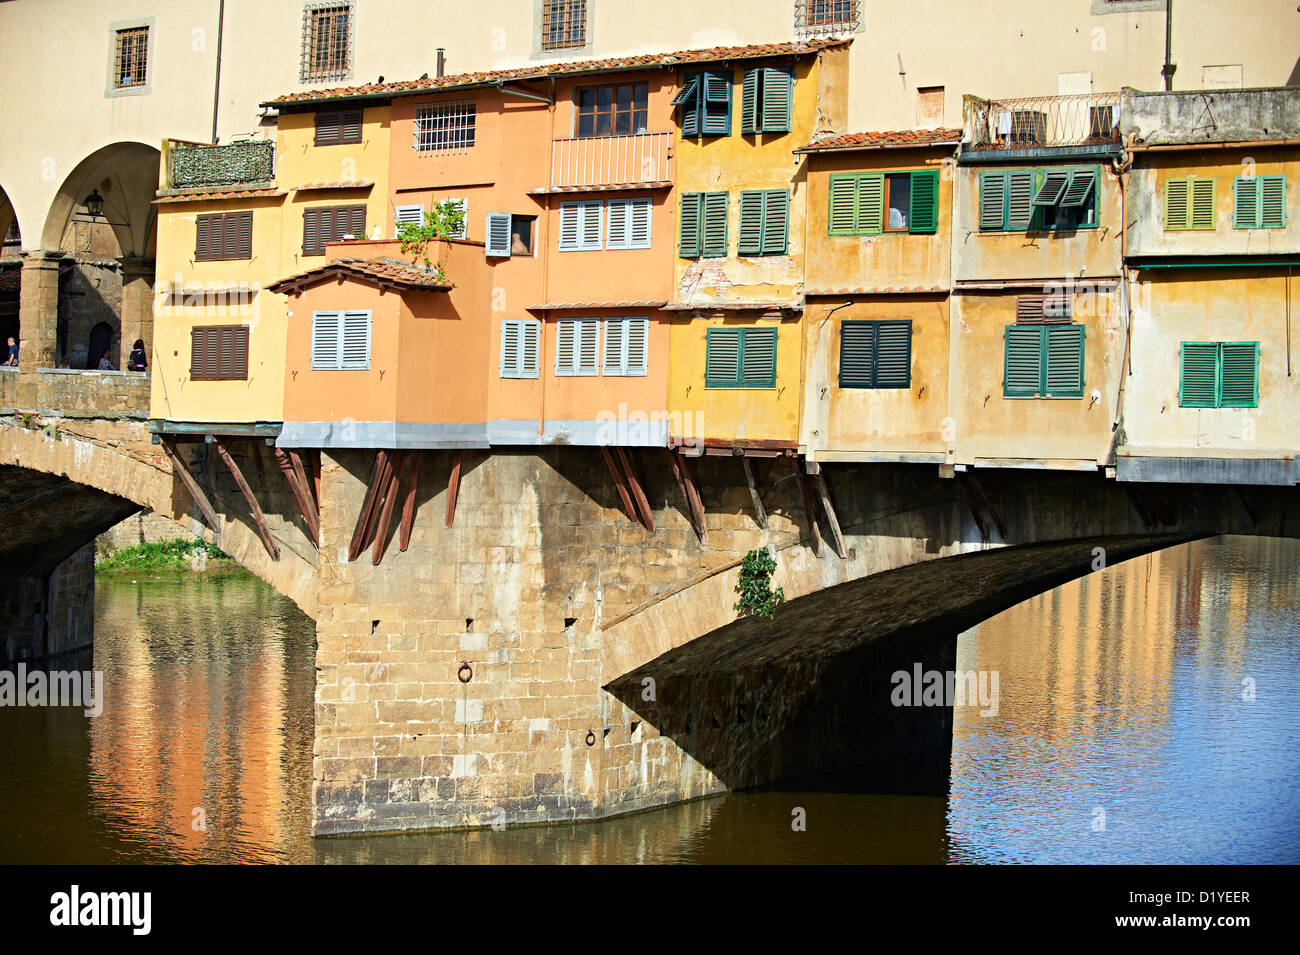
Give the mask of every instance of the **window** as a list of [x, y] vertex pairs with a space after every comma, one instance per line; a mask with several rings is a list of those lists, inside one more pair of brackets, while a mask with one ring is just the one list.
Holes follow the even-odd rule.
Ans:
[[743, 191], [740, 196], [740, 217], [738, 254], [742, 256], [752, 256], [785, 254], [788, 246], [789, 195], [786, 190], [768, 191]]
[[1234, 181], [1234, 229], [1283, 228], [1286, 223], [1286, 177], [1282, 175], [1262, 175], [1251, 177], [1237, 177]]
[[312, 318], [311, 366], [313, 370], [368, 370], [370, 366], [371, 312], [367, 310], [352, 311], [314, 311]]
[[829, 181], [829, 236], [869, 235], [887, 232], [930, 234], [937, 232], [939, 174], [937, 170], [919, 170], [912, 172], [844, 174], [832, 174]]
[[912, 322], [907, 320], [872, 321], [846, 320], [841, 327], [839, 388], [897, 389], [910, 388]]
[[652, 200], [646, 196], [640, 198], [612, 199], [607, 202], [606, 223], [606, 249], [647, 249], [651, 247]]
[[556, 350], [556, 376], [596, 376], [599, 372], [601, 322], [599, 318], [583, 318], [579, 319], [561, 319], [557, 321]]
[[1099, 167], [1050, 167], [1037, 169], [991, 170], [980, 173], [979, 226], [981, 231], [1037, 231], [1088, 228], [1097, 226], [1097, 200]]
[[826, 34], [844, 34], [856, 31], [859, 21], [859, 0], [795, 0], [795, 23], [796, 33], [801, 36], [812, 36]]
[[709, 328], [706, 332], [706, 365], [705, 380], [706, 388], [768, 388], [775, 387], [777, 328]]
[[251, 228], [253, 215], [252, 211], [201, 215], [196, 216], [196, 261], [242, 260], [251, 259]]
[[504, 320], [502, 324], [501, 345], [500, 378], [538, 378], [539, 371], [540, 323], [535, 320]]
[[485, 255], [489, 257], [510, 257], [514, 255], [533, 256], [533, 227], [536, 217], [491, 212], [487, 214], [486, 227]]
[[146, 86], [148, 80], [147, 69], [149, 28], [145, 26], [116, 30], [113, 82], [116, 89], [125, 89]]
[[248, 378], [248, 360], [249, 326], [223, 325], [219, 326], [195, 326], [192, 330], [192, 346], [190, 376], [192, 380], [242, 380]]
[[603, 233], [603, 215], [604, 203], [598, 200], [563, 202], [560, 206], [559, 251], [598, 250], [602, 249]]
[[1039, 294], [1018, 296], [1016, 304], [1016, 324], [1051, 324], [1068, 323], [1072, 317], [1072, 299], [1064, 294], [1052, 295]]
[[1212, 231], [1216, 229], [1216, 182], [1213, 177], [1189, 177], [1166, 180], [1165, 197], [1165, 231], [1201, 230]]
[[315, 114], [315, 146], [325, 146], [343, 144], [356, 144], [362, 142], [363, 109], [354, 110], [320, 111]]
[[361, 239], [365, 238], [366, 218], [366, 205], [353, 205], [349, 206], [319, 207], [304, 210], [303, 255], [324, 255], [325, 243], [344, 240], [349, 237]]
[[701, 73], [689, 75], [685, 78], [681, 89], [672, 101], [672, 105], [681, 108], [682, 135], [686, 137], [702, 135], [729, 135], [731, 131], [731, 111], [733, 76], [730, 72], [720, 73]]
[[942, 127], [943, 120], [945, 97], [945, 86], [934, 86], [932, 87], [921, 87], [917, 88], [918, 104], [918, 125], [922, 127]]
[[586, 14], [586, 0], [542, 0], [541, 46], [545, 50], [563, 49], [584, 46], [586, 42], [585, 30]]
[[300, 79], [303, 83], [347, 78], [351, 74], [352, 32], [353, 25], [351, 3], [310, 3], [304, 7], [304, 18]]
[[746, 70], [742, 86], [742, 133], [790, 132], [793, 98], [793, 72], [788, 68], [762, 67]]
[[687, 193], [682, 195], [680, 217], [679, 256], [683, 258], [713, 258], [726, 256], [728, 243], [728, 194], [724, 192], [714, 193]]
[[584, 87], [577, 90], [577, 138], [591, 138], [618, 135], [642, 134], [647, 132], [648, 96], [648, 84], [641, 83], [607, 87]]
[[606, 318], [604, 326], [605, 335], [602, 374], [606, 376], [643, 376], [647, 375], [648, 359], [648, 319], [644, 317]]
[[1085, 330], [1083, 325], [1068, 324], [1036, 325], [1019, 323], [1005, 327], [1004, 397], [1036, 397], [1077, 398], [1083, 396], [1084, 347]]
[[418, 153], [456, 153], [465, 151], [475, 145], [476, 104], [473, 100], [451, 103], [417, 106], [414, 128], [414, 150]]
[[1180, 351], [1179, 406], [1199, 408], [1240, 407], [1258, 407], [1259, 342], [1182, 342]]

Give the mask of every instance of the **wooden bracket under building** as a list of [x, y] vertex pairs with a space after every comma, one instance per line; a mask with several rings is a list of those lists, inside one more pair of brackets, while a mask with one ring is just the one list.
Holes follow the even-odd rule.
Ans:
[[376, 529], [372, 554], [372, 563], [376, 566], [380, 564], [387, 546], [388, 531], [399, 490], [401, 477], [406, 468], [409, 451], [399, 451], [394, 453], [394, 462], [390, 469], [383, 495], [383, 500]]
[[692, 461], [677, 448], [669, 448], [668, 452], [670, 463], [688, 509], [692, 524], [701, 543], [707, 545], [707, 529], [706, 516], [697, 480]]
[[987, 543], [990, 539], [990, 533], [973, 490], [968, 482], [964, 480], [964, 473], [959, 472], [957, 476], [957, 484], [967, 507], [973, 518], [981, 534], [982, 540]]
[[607, 446], [601, 445], [600, 450], [612, 477], [625, 514], [629, 520], [635, 522], [637, 518], [630, 491], [626, 484], [619, 466], [613, 454]]
[[236, 461], [220, 438], [216, 437], [213, 443], [220, 457], [230, 472], [247, 503], [251, 512], [259, 535], [269, 555], [277, 562], [280, 558], [280, 550], [271, 535], [262, 510]]
[[[299, 477], [303, 472], [301, 461], [295, 452], [287, 452], [278, 448], [274, 450], [277, 463], [293, 494], [313, 542], [319, 549], [320, 543], [319, 510], [316, 504], [318, 497], [314, 497], [305, 476]], [[298, 467], [294, 466], [295, 458], [298, 462]]]
[[459, 449], [454, 452], [451, 470], [448, 481], [448, 498], [446, 508], [445, 525], [448, 529], [453, 526], [462, 471], [463, 457], [463, 452]]
[[758, 491], [749, 458], [745, 456], [741, 456], [742, 465], [753, 505], [755, 519], [759, 529], [767, 530], [767, 519], [764, 507]]
[[654, 524], [653, 515], [636, 468], [633, 465], [633, 460], [627, 449], [620, 446], [615, 448], [615, 453], [621, 465], [641, 523], [649, 531], [654, 532]]
[[172, 465], [174, 474], [179, 478], [202, 515], [205, 521], [215, 534], [219, 534], [220, 526], [215, 511], [205, 492], [200, 487], [176, 448], [174, 439], [163, 437], [161, 443]]
[[1121, 482], [1130, 501], [1142, 521], [1145, 528], [1151, 531], [1155, 526], [1155, 520], [1143, 497], [1133, 483]]
[[376, 454], [366, 494], [359, 513], [356, 526], [349, 546], [348, 555], [349, 562], [354, 561], [369, 541], [370, 534], [376, 517], [384, 490], [386, 490], [392, 466], [392, 455], [387, 449], [379, 449]]
[[846, 559], [847, 551], [838, 520], [824, 476], [818, 468], [811, 478], [823, 510], [827, 517], [831, 533], [832, 545], [840, 559]]
[[798, 484], [803, 502], [806, 518], [813, 544], [813, 549], [816, 556], [820, 559], [824, 554], [824, 545], [818, 522], [815, 503], [808, 476], [804, 471], [797, 456], [790, 459], [792, 470]]
[[407, 491], [405, 500], [403, 504], [399, 538], [399, 552], [406, 552], [409, 544], [412, 531], [416, 505], [416, 498], [420, 475], [423, 454], [422, 450], [413, 450], [408, 455], [406, 473], [404, 480], [407, 484]]

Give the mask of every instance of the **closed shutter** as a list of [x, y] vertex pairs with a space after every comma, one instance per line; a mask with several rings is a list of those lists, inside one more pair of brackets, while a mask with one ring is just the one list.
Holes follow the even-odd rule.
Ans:
[[1072, 315], [1072, 301], [1068, 296], [1057, 294], [1055, 295], [1022, 295], [1017, 298], [1016, 307], [1016, 324], [1055, 324], [1068, 323]]
[[1034, 210], [1033, 201], [1035, 173], [1031, 168], [1021, 170], [1009, 170], [1007, 176], [1007, 228], [1011, 231], [1027, 231], [1030, 227]]
[[697, 193], [682, 194], [679, 218], [679, 258], [698, 258], [701, 252], [701, 213], [704, 195]]
[[788, 68], [764, 68], [762, 75], [760, 131], [767, 133], [790, 132], [793, 96], [793, 76]]
[[980, 201], [979, 228], [983, 231], [1000, 231], [1005, 227], [1007, 172], [983, 171], [980, 175]]
[[1042, 328], [1046, 358], [1044, 375], [1046, 395], [1054, 397], [1081, 397], [1083, 393], [1084, 363], [1084, 325], [1065, 325]]
[[681, 132], [683, 137], [697, 136], [700, 131], [700, 115], [702, 102], [701, 87], [704, 77], [700, 75], [693, 75], [686, 78], [683, 86], [672, 100], [670, 105], [681, 108]]
[[784, 254], [788, 251], [789, 193], [785, 191], [769, 191], [764, 194], [763, 227], [763, 237], [762, 250], [763, 254]]
[[742, 387], [771, 387], [775, 386], [776, 368], [777, 329], [772, 328], [760, 329], [756, 328], [741, 329], [741, 341]]
[[346, 219], [336, 214], [335, 225], [336, 230], [340, 233], [335, 236], [336, 240], [345, 238], [350, 235], [357, 239], [362, 240], [366, 239], [366, 208], [363, 204], [349, 207], [341, 207], [338, 212], [346, 211]]
[[243, 260], [251, 259], [251, 240], [253, 216], [252, 212], [234, 213], [237, 237], [236, 242], [236, 253], [235, 258]]
[[246, 380], [248, 376], [248, 359], [250, 330], [248, 326], [239, 326], [234, 329], [232, 368], [232, 377], [237, 379]]
[[303, 240], [302, 247], [304, 255], [318, 255], [323, 253], [320, 236], [320, 210], [314, 209], [306, 209], [303, 214]]
[[937, 169], [912, 172], [911, 181], [909, 231], [914, 234], [934, 234], [937, 230], [939, 175]]
[[341, 114], [336, 111], [320, 111], [315, 114], [315, 146], [323, 146], [334, 145], [338, 143], [341, 135]]
[[501, 353], [500, 374], [502, 378], [537, 378], [539, 370], [540, 324], [534, 320], [504, 320], [502, 324]]
[[556, 374], [562, 376], [593, 376], [598, 374], [598, 362], [600, 335], [600, 319], [561, 319], [557, 323], [556, 362]]
[[703, 76], [703, 87], [699, 99], [702, 116], [702, 132], [708, 135], [728, 135], [731, 130], [731, 100], [733, 79], [730, 73], [710, 73]]
[[575, 250], [580, 247], [581, 203], [575, 202], [563, 202], [560, 207], [559, 250], [564, 251]]
[[839, 388], [871, 388], [873, 384], [873, 375], [875, 364], [875, 348], [876, 342], [875, 323], [863, 321], [843, 321], [841, 328], [839, 379]]
[[360, 143], [362, 139], [363, 111], [359, 109], [342, 111], [340, 121], [341, 131], [340, 142], [345, 144], [352, 143]]
[[850, 175], [830, 175], [829, 187], [828, 234], [834, 236], [846, 236], [855, 234], [857, 206], [858, 178]]
[[1217, 342], [1182, 342], [1180, 351], [1179, 407], [1212, 408], [1218, 406], [1218, 369], [1219, 347]]
[[501, 341], [501, 353], [499, 371], [501, 378], [520, 378], [519, 372], [521, 349], [521, 322], [513, 320], [504, 320], [502, 324]]
[[728, 192], [716, 192], [703, 194], [701, 221], [702, 227], [701, 256], [714, 258], [726, 256], [728, 243]]
[[1216, 179], [1196, 177], [1191, 180], [1191, 197], [1190, 228], [1196, 230], [1214, 230], [1216, 226]]
[[425, 222], [425, 210], [423, 205], [400, 205], [395, 207], [395, 223], [399, 230], [401, 226], [406, 225], [423, 226]]
[[1258, 364], [1259, 342], [1225, 342], [1220, 345], [1220, 406], [1225, 407], [1255, 407], [1258, 402]]
[[1087, 202], [1091, 193], [1096, 186], [1096, 168], [1071, 170], [1069, 184], [1065, 191], [1059, 204], [1063, 208], [1083, 207]]
[[603, 202], [598, 199], [581, 203], [581, 213], [580, 248], [584, 250], [598, 250], [602, 247]]
[[211, 248], [211, 239], [215, 220], [217, 232], [220, 233], [220, 217], [212, 215], [197, 215], [196, 220], [196, 230], [195, 261], [204, 261], [212, 259]]
[[526, 321], [522, 323], [521, 342], [521, 377], [537, 378], [539, 374], [540, 362], [540, 323], [536, 321]]
[[742, 256], [757, 256], [762, 254], [764, 233], [763, 228], [764, 193], [759, 191], [743, 191], [740, 196], [740, 216], [738, 254]]
[[217, 372], [216, 377], [222, 379], [229, 379], [233, 377], [234, 367], [234, 329], [229, 327], [223, 327], [215, 330], [217, 345]]
[[912, 324], [911, 320], [896, 320], [876, 322], [877, 341], [876, 346], [876, 370], [874, 386], [879, 389], [902, 389], [910, 387], [911, 344]]
[[705, 381], [706, 387], [737, 387], [740, 383], [740, 345], [741, 329], [709, 328], [706, 332], [706, 358]]
[[211, 377], [207, 372], [206, 360], [207, 354], [207, 329], [200, 327], [194, 327], [191, 331], [191, 354], [190, 377], [196, 379]]
[[1283, 228], [1286, 224], [1286, 177], [1282, 175], [1268, 175], [1259, 177], [1260, 228]]
[[620, 199], [608, 201], [606, 215], [606, 236], [605, 249], [623, 249], [628, 247], [629, 237], [628, 229], [629, 205], [630, 200]]
[[647, 317], [621, 319], [619, 323], [622, 327], [624, 343], [623, 352], [623, 376], [644, 376], [648, 374], [648, 339], [649, 321]]
[[313, 313], [312, 326], [311, 367], [315, 369], [335, 369], [339, 367], [341, 347], [341, 313], [337, 311], [318, 311]]
[[490, 212], [486, 214], [485, 237], [485, 255], [489, 257], [511, 257], [511, 214]]
[[646, 249], [651, 248], [652, 199], [647, 197], [627, 200], [628, 221], [628, 242], [627, 247], [633, 249]]
[[758, 131], [759, 106], [758, 101], [760, 68], [756, 68], [745, 71], [742, 83], [742, 134], [751, 134]]
[[1035, 397], [1041, 393], [1042, 349], [1042, 329], [1030, 326], [1010, 325], [1005, 328], [1004, 393], [1005, 397]]
[[342, 331], [340, 368], [350, 370], [367, 370], [370, 365], [371, 312], [367, 310], [362, 311], [343, 311], [342, 316]]
[[573, 375], [576, 363], [575, 358], [576, 354], [577, 320], [566, 319], [557, 321], [556, 326], [556, 374], [562, 376]]
[[1037, 206], [1045, 206], [1054, 207], [1061, 199], [1065, 192], [1070, 180], [1070, 172], [1066, 170], [1049, 170], [1044, 174], [1042, 183], [1034, 195], [1030, 205]]
[[1188, 179], [1171, 179], [1166, 181], [1165, 200], [1165, 231], [1179, 231], [1189, 229], [1190, 197], [1190, 185]]
[[1241, 229], [1250, 229], [1259, 227], [1258, 179], [1254, 177], [1236, 177], [1234, 181], [1234, 228]]
[[444, 201], [450, 203], [454, 209], [460, 213], [461, 219], [461, 224], [459, 229], [447, 233], [451, 238], [468, 239], [468, 198], [453, 198]]

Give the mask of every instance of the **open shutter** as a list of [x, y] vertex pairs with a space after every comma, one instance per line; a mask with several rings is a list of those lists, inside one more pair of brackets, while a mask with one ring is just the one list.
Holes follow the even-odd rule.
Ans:
[[1029, 169], [1007, 171], [1007, 228], [1011, 231], [1027, 231], [1030, 227], [1034, 210], [1032, 202], [1034, 193], [1034, 170]]
[[679, 222], [679, 258], [698, 258], [701, 253], [701, 212], [704, 195], [697, 193], [682, 194]]
[[1207, 177], [1194, 177], [1191, 182], [1191, 197], [1190, 228], [1197, 230], [1214, 230], [1216, 226], [1216, 179]]
[[1059, 205], [1063, 208], [1082, 207], [1086, 205], [1089, 197], [1096, 185], [1096, 169], [1092, 168], [1076, 169], [1071, 171], [1069, 185], [1065, 190]]
[[368, 369], [370, 365], [371, 311], [344, 311], [342, 317], [341, 367], [345, 369], [358, 370]]
[[762, 254], [764, 233], [763, 227], [764, 193], [760, 191], [743, 191], [740, 196], [740, 216], [738, 256], [756, 256]]
[[758, 127], [759, 106], [758, 100], [760, 68], [746, 70], [742, 82], [742, 134], [751, 134], [756, 132]]
[[1042, 184], [1034, 194], [1031, 205], [1055, 207], [1061, 199], [1070, 180], [1070, 170], [1049, 170], [1044, 175]]
[[856, 234], [878, 234], [882, 232], [884, 219], [884, 174], [869, 174], [859, 177], [858, 188], [856, 226]]
[[775, 386], [777, 332], [775, 328], [749, 328], [741, 330], [741, 340], [742, 386], [747, 387], [771, 387]]
[[706, 387], [737, 387], [740, 383], [740, 329], [709, 328], [706, 332], [706, 358], [705, 381]]
[[761, 131], [765, 133], [790, 132], [793, 96], [793, 75], [788, 68], [769, 68], [763, 70], [761, 92], [762, 110], [760, 119]]
[[1179, 407], [1214, 408], [1218, 403], [1218, 367], [1219, 345], [1213, 342], [1182, 342], [1180, 349]]
[[1258, 176], [1259, 184], [1260, 228], [1283, 228], [1286, 224], [1286, 177], [1282, 175]]
[[1259, 342], [1225, 342], [1220, 345], [1220, 406], [1225, 407], [1256, 407], [1258, 403], [1258, 366]]
[[728, 192], [706, 193], [702, 198], [702, 227], [701, 256], [706, 257], [723, 257], [727, 256], [728, 236]]
[[783, 191], [767, 191], [763, 195], [763, 225], [762, 254], [785, 254], [788, 248], [789, 204], [789, 192]]
[[845, 236], [855, 234], [858, 184], [858, 178], [850, 175], [830, 175], [829, 187], [828, 234]]
[[1046, 354], [1045, 371], [1046, 394], [1055, 397], [1081, 397], [1083, 393], [1084, 364], [1084, 325], [1064, 325], [1055, 327], [1049, 326], [1042, 330]]
[[934, 234], [937, 230], [939, 175], [937, 170], [914, 171], [911, 176], [910, 190], [909, 231], [913, 234]]
[[684, 138], [698, 135], [700, 131], [700, 119], [702, 100], [700, 89], [703, 78], [701, 75], [694, 75], [686, 78], [683, 86], [671, 102], [672, 107], [681, 107], [681, 133]]
[[980, 203], [979, 228], [984, 231], [1000, 231], [1005, 227], [1006, 209], [1007, 173], [1003, 171], [983, 171], [980, 175]]
[[875, 361], [875, 323], [860, 321], [844, 321], [841, 326], [839, 374], [839, 388], [872, 388]]
[[728, 73], [710, 73], [703, 76], [703, 86], [699, 100], [702, 118], [702, 132], [711, 135], [728, 135], [731, 130], [731, 115], [732, 75]]
[[1188, 179], [1170, 179], [1166, 181], [1165, 200], [1165, 231], [1181, 231], [1189, 228], [1190, 216], [1190, 187]]
[[912, 324], [910, 320], [876, 322], [876, 362], [874, 387], [882, 389], [910, 388], [911, 344]]
[[486, 216], [485, 233], [485, 255], [489, 257], [511, 257], [511, 215], [507, 213], [488, 212]]
[[339, 361], [341, 325], [341, 314], [336, 311], [316, 311], [312, 317], [312, 337], [311, 368], [316, 369], [334, 369], [339, 367]]
[[1041, 393], [1042, 361], [1041, 354], [1043, 329], [1031, 326], [1008, 325], [1004, 332], [1005, 357], [1004, 362], [1004, 397], [1035, 397]]

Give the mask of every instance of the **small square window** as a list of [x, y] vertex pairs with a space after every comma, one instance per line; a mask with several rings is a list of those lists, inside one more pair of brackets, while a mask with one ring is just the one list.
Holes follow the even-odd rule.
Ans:
[[545, 50], [553, 50], [586, 46], [586, 0], [542, 0], [541, 47]]
[[533, 255], [533, 238], [535, 217], [514, 215], [511, 219], [511, 255]]

